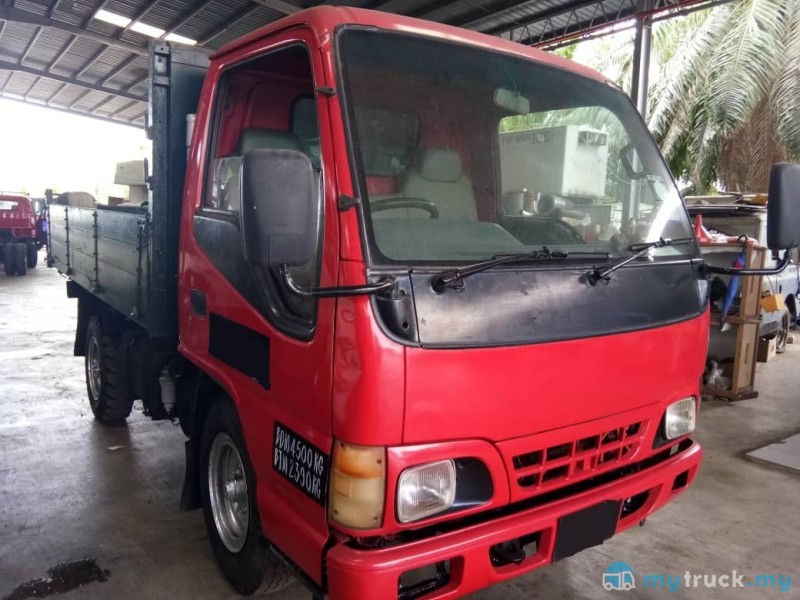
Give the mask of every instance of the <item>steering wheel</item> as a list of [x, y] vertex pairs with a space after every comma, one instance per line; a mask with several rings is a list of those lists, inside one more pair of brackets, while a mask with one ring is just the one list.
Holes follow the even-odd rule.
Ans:
[[426, 199], [409, 197], [396, 197], [378, 200], [370, 203], [370, 211], [376, 212], [393, 209], [404, 208], [411, 208], [424, 210], [429, 213], [431, 219], [439, 219], [439, 210], [434, 203]]

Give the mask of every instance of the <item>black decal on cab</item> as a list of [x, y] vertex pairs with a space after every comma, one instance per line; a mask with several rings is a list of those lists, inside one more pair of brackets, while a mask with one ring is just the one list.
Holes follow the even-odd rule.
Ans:
[[276, 422], [274, 427], [273, 444], [273, 468], [281, 475], [306, 495], [322, 506], [325, 506], [329, 468], [329, 458], [324, 452], [282, 424]]

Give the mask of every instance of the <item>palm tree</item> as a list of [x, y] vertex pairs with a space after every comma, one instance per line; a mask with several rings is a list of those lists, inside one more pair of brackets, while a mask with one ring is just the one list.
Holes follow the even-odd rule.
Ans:
[[650, 91], [649, 125], [675, 173], [691, 181], [698, 192], [717, 183], [728, 191], [766, 191], [769, 167], [775, 160], [800, 159], [800, 0], [739, 0], [729, 4], [660, 25], [655, 31], [653, 43], [656, 80]]

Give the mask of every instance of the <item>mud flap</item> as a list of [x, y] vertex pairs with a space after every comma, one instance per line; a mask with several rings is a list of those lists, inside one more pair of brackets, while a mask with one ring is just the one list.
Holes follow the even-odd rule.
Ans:
[[185, 441], [185, 475], [180, 502], [180, 511], [185, 512], [201, 508], [202, 504], [200, 491], [199, 468], [199, 436], [193, 437]]

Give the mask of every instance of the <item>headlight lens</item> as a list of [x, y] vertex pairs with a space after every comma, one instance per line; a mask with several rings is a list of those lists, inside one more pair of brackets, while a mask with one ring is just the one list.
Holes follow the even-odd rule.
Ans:
[[696, 401], [694, 397], [690, 397], [679, 401], [672, 404], [667, 408], [665, 418], [665, 436], [668, 440], [672, 440], [690, 433], [694, 431], [696, 424]]
[[455, 499], [456, 481], [455, 464], [453, 460], [443, 460], [407, 469], [400, 474], [397, 490], [397, 506], [398, 520], [403, 523], [412, 522], [439, 513], [451, 507]]

